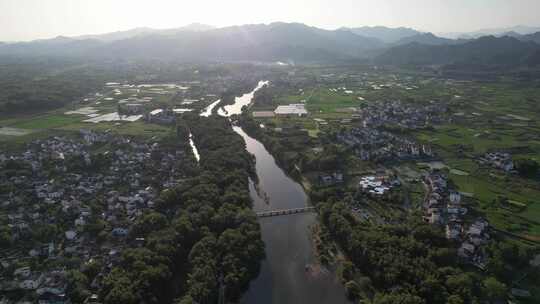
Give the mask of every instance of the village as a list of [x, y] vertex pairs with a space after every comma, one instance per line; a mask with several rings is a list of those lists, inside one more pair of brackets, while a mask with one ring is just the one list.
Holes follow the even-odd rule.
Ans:
[[401, 128], [407, 130], [412, 130], [424, 128], [445, 122], [447, 120], [444, 114], [448, 113], [448, 106], [444, 103], [432, 101], [427, 105], [413, 105], [402, 102], [398, 100], [392, 101], [380, 101], [367, 103], [363, 108], [359, 109], [358, 113], [351, 117], [359, 119], [364, 127], [386, 127]]
[[429, 146], [424, 144], [419, 144], [411, 140], [398, 136], [386, 131], [380, 131], [374, 128], [365, 128], [355, 128], [337, 135], [338, 141], [349, 147], [353, 148], [356, 155], [361, 159], [367, 161], [378, 161], [382, 162], [386, 160], [404, 160], [419, 159], [423, 158], [428, 159], [434, 156], [433, 152]]
[[426, 107], [406, 105], [398, 101], [392, 102], [381, 102], [371, 103], [351, 116], [354, 122], [359, 122], [360, 127], [354, 127], [337, 135], [338, 141], [354, 149], [357, 156], [366, 161], [376, 161], [381, 162], [387, 160], [399, 161], [400, 160], [423, 159], [429, 160], [435, 156], [429, 144], [417, 143], [414, 139], [399, 135], [391, 130], [413, 130], [425, 128], [442, 123], [445, 119], [446, 107], [440, 104], [432, 105]]
[[489, 166], [502, 171], [509, 173], [515, 173], [515, 167], [510, 153], [496, 152], [490, 152], [478, 158], [478, 162], [483, 165]]
[[467, 219], [465, 217], [469, 211], [464, 202], [462, 194], [449, 186], [448, 178], [445, 173], [437, 170], [432, 170], [423, 180], [424, 184], [427, 189], [427, 193], [423, 205], [424, 215], [424, 219], [431, 224], [436, 225], [443, 226], [446, 234], [446, 238], [459, 243], [458, 255], [465, 263], [470, 263], [483, 270], [485, 268], [487, 261], [486, 253], [483, 247], [489, 243], [490, 237], [490, 227], [488, 222], [485, 218]]
[[[400, 130], [412, 131], [444, 123], [448, 109], [444, 103], [431, 102], [429, 106], [417, 106], [407, 105], [398, 101], [392, 102], [378, 102], [370, 103], [352, 115], [353, 124], [361, 125], [341, 131], [336, 135], [338, 142], [352, 149], [355, 156], [362, 160], [386, 166], [389, 171], [402, 162], [428, 162], [439, 159], [428, 143], [418, 143], [414, 138], [408, 138], [395, 131]], [[425, 187], [425, 199], [422, 205], [425, 221], [431, 224], [444, 227], [448, 239], [459, 243], [458, 256], [466, 263], [472, 264], [484, 270], [488, 259], [482, 247], [488, 244], [490, 238], [488, 221], [482, 218], [464, 220], [469, 210], [464, 206], [461, 193], [449, 187], [448, 177], [443, 171], [432, 169], [421, 179]], [[382, 197], [395, 187], [401, 185], [400, 178], [391, 178], [386, 173], [378, 175], [366, 175], [361, 178], [358, 187], [361, 192], [373, 197]], [[509, 154], [497, 153], [489, 153], [479, 161], [509, 172], [512, 168]], [[363, 215], [369, 213], [361, 208], [353, 207], [353, 212], [359, 212]]]
[[181, 166], [188, 161], [183, 151], [166, 148], [155, 142], [143, 142], [122, 136], [85, 130], [81, 130], [79, 135], [71, 138], [58, 136], [31, 142], [25, 151], [19, 154], [0, 153], [0, 185], [4, 190], [1, 195], [0, 214], [5, 215], [9, 239], [3, 241], [9, 243], [1, 251], [0, 291], [5, 292], [20, 290], [30, 298], [36, 299], [41, 303], [66, 303], [67, 274], [71, 269], [80, 270], [101, 265], [95, 280], [90, 284], [93, 290], [99, 290], [100, 281], [116, 263], [124, 247], [137, 242], [145, 242], [135, 235], [128, 237], [131, 228], [145, 211], [155, 208], [160, 191], [178, 185], [185, 176]]

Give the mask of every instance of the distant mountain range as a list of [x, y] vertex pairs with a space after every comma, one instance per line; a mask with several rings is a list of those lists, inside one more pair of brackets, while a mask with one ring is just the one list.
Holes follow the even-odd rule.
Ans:
[[515, 33], [511, 34], [513, 35], [507, 35], [516, 38], [519, 40], [524, 41], [530, 41], [540, 44], [540, 32], [536, 32], [536, 33], [526, 35], [522, 35]]
[[310, 61], [344, 60], [365, 57], [364, 52], [384, 47], [384, 43], [377, 39], [358, 35], [346, 30], [325, 30], [297, 23], [273, 23], [268, 25], [251, 25], [235, 26], [216, 29], [198, 26], [196, 30], [191, 27], [172, 30], [159, 30], [139, 29], [108, 34], [70, 38], [65, 37], [21, 43], [8, 44], [0, 47], [0, 54], [78, 56], [136, 58], [152, 58], [173, 59], [189, 61], [199, 61], [256, 60], [260, 61], [279, 60]]
[[417, 43], [413, 43], [397, 46], [389, 49], [375, 59], [377, 63], [383, 64], [402, 65], [406, 64], [411, 65], [435, 65], [456, 64], [495, 65], [517, 66], [526, 65], [537, 65], [540, 63], [533, 58], [540, 50], [540, 45], [530, 41], [521, 41], [516, 38], [506, 36], [502, 37], [486, 36], [463, 43], [451, 45], [428, 45]]
[[523, 26], [519, 25], [519, 26], [508, 27], [504, 28], [500, 28], [482, 29], [477, 31], [467, 32], [461, 32], [437, 33], [438, 36], [451, 39], [473, 39], [478, 38], [484, 36], [496, 36], [500, 37], [512, 32], [516, 33], [520, 35], [525, 35], [540, 32], [540, 27]]
[[410, 28], [401, 27], [397, 28], [391, 28], [380, 26], [369, 27], [368, 25], [364, 27], [352, 28], [340, 28], [343, 30], [347, 30], [361, 36], [369, 37], [378, 39], [385, 43], [389, 43], [390, 44], [395, 43], [405, 38], [410, 37], [417, 36], [423, 33]]
[[188, 31], [201, 32], [209, 30], [215, 29], [215, 27], [208, 25], [197, 23], [193, 23], [186, 26], [178, 28], [170, 29], [155, 29], [143, 27], [129, 30], [95, 35], [88, 35], [73, 37], [73, 39], [84, 40], [89, 39], [93, 39], [105, 42], [111, 42], [113, 41], [127, 39], [139, 36], [151, 35], [155, 34], [162, 35], [173, 35], [182, 32]]
[[428, 45], [448, 45], [459, 44], [467, 41], [462, 39], [456, 40], [438, 37], [431, 33], [420, 33], [413, 36], [405, 37], [397, 41], [394, 45], [403, 45], [412, 43], [416, 43]]
[[466, 39], [452, 39], [440, 37], [430, 33], [424, 33], [408, 28], [367, 27], [327, 30], [296, 23], [284, 23], [279, 22], [270, 24], [247, 25], [218, 28], [200, 24], [193, 24], [180, 28], [163, 30], [142, 28], [98, 35], [88, 35], [76, 37], [60, 37], [29, 42], [0, 44], [0, 55], [35, 56], [70, 56], [90, 58], [158, 59], [188, 61], [285, 61], [306, 62], [372, 60], [380, 64], [449, 64], [459, 62], [472, 62], [486, 64], [529, 64], [537, 62], [533, 59], [539, 57], [540, 32], [529, 34], [522, 34], [516, 31], [510, 31], [501, 37], [490, 36]]

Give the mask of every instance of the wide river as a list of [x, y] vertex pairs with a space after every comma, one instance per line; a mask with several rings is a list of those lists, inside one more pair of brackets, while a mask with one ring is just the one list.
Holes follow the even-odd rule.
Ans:
[[[335, 274], [318, 265], [314, 250], [311, 228], [317, 223], [316, 215], [312, 213], [299, 214], [277, 217], [261, 218], [260, 222], [263, 240], [266, 246], [266, 258], [263, 262], [260, 274], [251, 284], [248, 291], [240, 301], [246, 304], [319, 304], [333, 304], [350, 303], [346, 298], [344, 288]], [[301, 186], [285, 174], [273, 157], [260, 142], [249, 136], [239, 127], [233, 127], [234, 131], [241, 135], [245, 142], [247, 151], [254, 155], [256, 159], [256, 171], [259, 181], [258, 192], [254, 184], [250, 182], [250, 192], [255, 212], [304, 207], [308, 205], [308, 197]], [[230, 116], [237, 109], [250, 103], [254, 93], [269, 82], [261, 82], [253, 91], [240, 97], [236, 101], [240, 104], [229, 107], [225, 113], [220, 109], [219, 114], [223, 116]]]
[[[258, 278], [252, 282], [250, 288], [240, 303], [256, 304], [268, 304], [331, 303], [335, 304], [349, 303], [345, 296], [345, 291], [335, 274], [317, 266], [317, 262], [311, 237], [311, 228], [316, 222], [316, 214], [308, 213], [277, 217], [261, 218], [260, 222], [263, 240], [266, 246], [266, 259], [262, 264], [261, 272]], [[274, 159], [260, 142], [250, 137], [240, 127], [234, 127], [235, 131], [243, 137], [246, 143], [247, 150], [256, 157], [256, 170], [259, 180], [259, 193], [265, 193], [269, 198], [268, 202], [260, 197], [253, 184], [250, 185], [250, 193], [254, 203], [255, 212], [271, 210], [297, 208], [307, 206], [308, 198], [302, 187], [286, 175], [277, 165]]]

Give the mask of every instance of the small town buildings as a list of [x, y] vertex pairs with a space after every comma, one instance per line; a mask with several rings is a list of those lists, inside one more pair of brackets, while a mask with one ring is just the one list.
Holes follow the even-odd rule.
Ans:
[[514, 170], [514, 165], [512, 157], [509, 153], [495, 152], [485, 153], [484, 157], [479, 157], [478, 162], [506, 172], [510, 172]]
[[449, 198], [450, 202], [455, 205], [459, 205], [461, 201], [461, 195], [460, 193], [456, 191], [452, 191], [451, 193], [450, 191]]

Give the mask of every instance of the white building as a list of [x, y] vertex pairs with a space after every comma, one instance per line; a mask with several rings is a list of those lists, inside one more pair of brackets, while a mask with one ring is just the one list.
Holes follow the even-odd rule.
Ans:
[[449, 196], [450, 202], [453, 204], [460, 204], [461, 201], [461, 197], [460, 193], [456, 192], [451, 192]]
[[291, 105], [278, 106], [274, 112], [276, 116], [306, 116], [308, 113], [306, 109], [304, 104], [289, 104]]
[[70, 231], [72, 230], [65, 232], [65, 236], [67, 240], [74, 240], [76, 238], [77, 234], [75, 231]]

